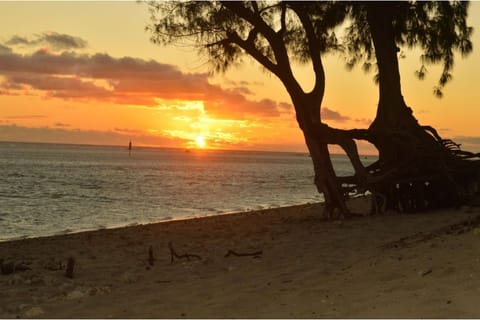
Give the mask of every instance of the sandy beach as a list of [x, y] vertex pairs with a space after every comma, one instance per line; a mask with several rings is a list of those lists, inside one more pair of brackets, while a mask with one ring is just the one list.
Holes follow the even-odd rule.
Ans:
[[[320, 217], [321, 204], [306, 205], [146, 225], [0, 243], [0, 256], [5, 274], [0, 276], [0, 318], [312, 318], [480, 318], [480, 208], [470, 207], [417, 214], [390, 214], [358, 217], [341, 221], [326, 221]], [[359, 198], [348, 203], [358, 213], [368, 212], [367, 198]], [[68, 257], [74, 257], [73, 279], [65, 277]]]

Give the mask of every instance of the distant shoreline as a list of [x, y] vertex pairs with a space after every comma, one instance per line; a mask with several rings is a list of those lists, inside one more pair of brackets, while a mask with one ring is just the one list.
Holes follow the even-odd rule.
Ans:
[[[282, 154], [289, 154], [303, 156], [307, 156], [310, 154], [307, 152], [293, 151], [281, 151], [275, 150], [271, 151], [261, 150], [251, 150], [229, 149], [199, 149], [193, 148], [187, 149], [180, 147], [147, 146], [137, 145], [132, 140], [132, 150], [170, 150], [182, 152], [189, 150], [193, 152], [227, 152], [250, 153], [262, 153], [269, 154], [267, 153]], [[124, 149], [128, 150], [128, 142], [124, 145], [112, 145], [90, 144], [67, 143], [45, 142], [19, 141], [1, 141], [0, 139], [0, 144], [17, 144], [40, 145], [54, 146], [75, 147], [82, 147], [105, 148]], [[360, 154], [361, 157], [376, 157], [376, 155], [368, 154]], [[330, 154], [336, 156], [342, 156], [346, 154], [334, 153]]]

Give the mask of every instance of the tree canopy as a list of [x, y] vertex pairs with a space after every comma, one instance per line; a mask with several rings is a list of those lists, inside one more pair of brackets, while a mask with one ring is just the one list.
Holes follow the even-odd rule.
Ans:
[[467, 25], [467, 17], [469, 2], [465, 1], [401, 1], [399, 2], [390, 2], [385, 4], [357, 2], [348, 5], [348, 18], [352, 22], [347, 28], [345, 40], [345, 52], [347, 60], [347, 64], [350, 68], [359, 63], [363, 63], [363, 69], [369, 71], [375, 64], [375, 55], [367, 15], [368, 6], [382, 6], [383, 14], [389, 15], [393, 26], [394, 38], [399, 50], [403, 47], [413, 48], [417, 47], [421, 49], [420, 68], [415, 72], [419, 79], [423, 79], [427, 72], [427, 65], [441, 64], [443, 69], [434, 92], [438, 97], [442, 97], [442, 89], [452, 78], [451, 72], [454, 66], [455, 52], [459, 53], [463, 56], [467, 56], [472, 50], [472, 43], [470, 39], [473, 31], [472, 27]]

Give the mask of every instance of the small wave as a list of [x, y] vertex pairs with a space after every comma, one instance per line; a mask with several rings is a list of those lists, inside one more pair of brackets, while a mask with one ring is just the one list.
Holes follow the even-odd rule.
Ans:
[[140, 223], [138, 222], [132, 222], [128, 224], [127, 223], [127, 227], [131, 227], [140, 225]]
[[27, 239], [30, 237], [27, 235], [21, 235], [19, 236], [12, 237], [10, 238], [11, 237], [4, 238], [0, 238], [0, 241], [14, 241]]
[[60, 231], [54, 234], [57, 235], [62, 235], [69, 234], [74, 232], [75, 231], [69, 228], [67, 228], [65, 229]]

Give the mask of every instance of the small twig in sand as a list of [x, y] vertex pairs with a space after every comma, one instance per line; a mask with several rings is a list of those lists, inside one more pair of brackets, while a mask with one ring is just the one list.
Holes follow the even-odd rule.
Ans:
[[194, 254], [190, 254], [186, 253], [187, 254], [180, 255], [174, 250], [172, 242], [170, 241], [168, 244], [169, 250], [170, 248], [171, 259], [171, 263], [175, 262], [174, 261], [174, 258], [180, 259], [185, 258], [189, 261], [190, 261], [190, 258], [195, 258], [199, 260], [201, 260], [203, 259], [199, 256]]
[[66, 273], [65, 276], [70, 279], [73, 278], [74, 268], [75, 263], [75, 259], [73, 257], [69, 257], [67, 261]]
[[235, 256], [240, 257], [249, 256], [258, 257], [263, 254], [263, 251], [259, 251], [248, 253], [238, 253], [232, 250], [228, 250], [228, 251], [225, 255], [225, 257], [228, 257], [232, 255]]
[[153, 252], [153, 248], [154, 247], [150, 246], [148, 252], [148, 262], [150, 266], [153, 266], [154, 264], [155, 258], [154, 260]]

